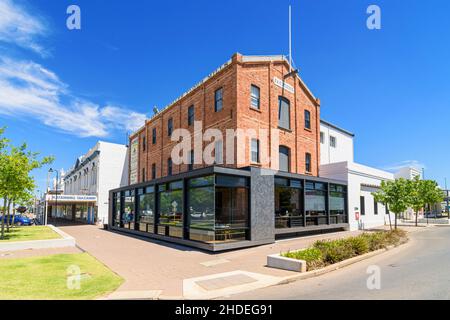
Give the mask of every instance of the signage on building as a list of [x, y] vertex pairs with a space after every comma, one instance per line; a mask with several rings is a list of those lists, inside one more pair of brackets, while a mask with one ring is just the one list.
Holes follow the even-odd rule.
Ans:
[[47, 195], [46, 198], [47, 201], [52, 201], [71, 202], [96, 202], [97, 200], [97, 196], [83, 195], [57, 195], [59, 196], [53, 195]]
[[280, 79], [276, 77], [274, 77], [273, 82], [274, 80], [274, 84], [281, 88], [282, 88], [287, 91], [294, 94], [295, 92], [295, 88], [291, 85]]
[[130, 148], [130, 185], [138, 183], [138, 161], [139, 141], [137, 136], [136, 138], [132, 140]]

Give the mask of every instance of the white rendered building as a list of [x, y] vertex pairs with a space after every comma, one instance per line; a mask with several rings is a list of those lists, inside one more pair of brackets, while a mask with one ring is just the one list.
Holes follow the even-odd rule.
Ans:
[[64, 194], [58, 201], [62, 207], [62, 217], [75, 221], [93, 224], [94, 223], [107, 223], [108, 219], [109, 194], [109, 190], [121, 187], [127, 185], [128, 181], [128, 146], [100, 141], [82, 157], [78, 158], [74, 166], [65, 174], [64, 181]]
[[328, 122], [321, 120], [320, 141], [320, 156], [321, 164], [327, 164], [347, 161], [348, 162], [354, 162], [354, 134], [338, 127]]
[[[340, 180], [348, 182], [349, 223], [351, 230], [366, 229], [393, 223], [395, 218], [394, 214], [389, 213], [383, 204], [376, 203], [372, 194], [378, 190], [382, 181], [394, 180], [400, 178], [413, 179], [415, 175], [420, 175], [420, 171], [414, 168], [401, 168], [396, 174], [363, 165], [354, 162], [354, 135], [347, 131], [325, 121], [321, 121], [321, 164], [319, 172], [320, 177]], [[409, 209], [405, 216], [410, 217]]]

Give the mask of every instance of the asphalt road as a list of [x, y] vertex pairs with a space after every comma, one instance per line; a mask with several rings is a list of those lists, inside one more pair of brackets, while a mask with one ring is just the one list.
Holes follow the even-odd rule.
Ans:
[[[230, 299], [263, 300], [267, 299], [280, 300], [300, 300], [333, 299], [344, 300], [419, 299], [450, 299], [450, 226], [428, 228], [411, 234], [409, 243], [393, 250], [319, 277], [298, 281], [285, 285], [270, 287], [243, 294], [231, 296]], [[379, 276], [380, 289], [368, 289], [367, 281], [370, 276], [372, 281], [374, 273], [368, 274], [368, 269], [372, 266], [378, 266], [380, 271]], [[376, 281], [371, 283], [376, 285]]]

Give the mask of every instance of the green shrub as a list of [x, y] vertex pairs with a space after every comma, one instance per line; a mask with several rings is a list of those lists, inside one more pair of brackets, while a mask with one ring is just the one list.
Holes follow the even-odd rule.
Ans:
[[285, 254], [282, 254], [282, 256], [289, 258], [295, 259], [302, 260], [306, 261], [308, 270], [313, 270], [321, 267], [324, 265], [323, 261], [322, 252], [319, 250], [315, 248], [307, 248], [309, 249], [301, 250], [302, 251], [289, 252]]
[[358, 236], [345, 239], [321, 241], [316, 241], [310, 249], [282, 254], [282, 256], [306, 261], [308, 270], [313, 270], [328, 265], [337, 263], [359, 255], [385, 248], [391, 245], [397, 245], [407, 240], [406, 232], [402, 230], [397, 230], [393, 231], [382, 231], [370, 233], [365, 233]]
[[350, 243], [355, 255], [362, 255], [368, 253], [370, 249], [369, 246], [369, 241], [364, 237], [359, 236], [357, 237], [353, 237], [346, 240]]
[[384, 232], [378, 232], [374, 233], [366, 233], [360, 236], [363, 237], [367, 242], [369, 247], [369, 251], [374, 251], [385, 248], [387, 247], [386, 238], [386, 236]]
[[322, 252], [324, 262], [328, 264], [332, 264], [354, 257], [355, 255], [354, 251], [350, 242], [344, 239], [340, 240], [328, 241], [317, 241], [314, 245], [314, 247]]

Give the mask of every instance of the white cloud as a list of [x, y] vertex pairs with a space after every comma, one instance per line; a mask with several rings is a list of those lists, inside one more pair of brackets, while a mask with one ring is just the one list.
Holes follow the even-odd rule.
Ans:
[[68, 86], [60, 80], [56, 74], [31, 61], [19, 61], [9, 58], [0, 58], [0, 114], [15, 117], [34, 117], [47, 125], [80, 137], [106, 137], [112, 129], [134, 131], [145, 123], [146, 116], [122, 107], [112, 106], [101, 107], [96, 104], [72, 95], [68, 90]]
[[[116, 106], [101, 107], [93, 102], [75, 96], [69, 92], [68, 85], [61, 81], [55, 73], [32, 61], [20, 61], [16, 59], [0, 55], [0, 114], [15, 117], [28, 117], [35, 118], [47, 125], [80, 137], [105, 137], [113, 130], [121, 130], [134, 131], [145, 123], [146, 115]], [[15, 45], [38, 53], [45, 56], [48, 51], [38, 43], [40, 39], [49, 34], [45, 21], [34, 14], [30, 14], [25, 8], [10, 0], [0, 0], [0, 41], [10, 45]]]
[[406, 160], [400, 162], [384, 166], [382, 169], [388, 171], [392, 172], [396, 172], [402, 168], [407, 167], [411, 167], [420, 170], [423, 168], [425, 169], [426, 167], [424, 164], [417, 160]]
[[46, 50], [38, 43], [38, 39], [48, 34], [48, 30], [44, 23], [44, 21], [35, 15], [31, 15], [22, 7], [10, 0], [0, 0], [0, 41], [14, 44], [23, 48], [29, 49], [38, 53], [43, 56], [47, 55]]

